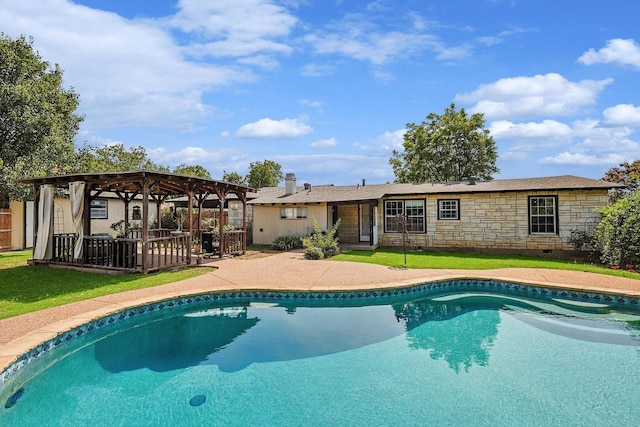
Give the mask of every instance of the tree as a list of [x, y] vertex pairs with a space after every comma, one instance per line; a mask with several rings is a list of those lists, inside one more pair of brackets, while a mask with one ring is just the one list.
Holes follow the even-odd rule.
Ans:
[[240, 185], [245, 185], [246, 183], [246, 178], [242, 176], [236, 172], [231, 172], [229, 173], [225, 171], [223, 171], [222, 181], [223, 181]]
[[626, 188], [613, 190], [611, 194], [611, 201], [614, 202], [631, 194], [632, 194], [640, 189], [640, 160], [637, 160], [632, 163], [626, 162], [620, 164], [619, 167], [614, 167], [608, 170], [603, 179], [604, 180], [609, 182], [625, 184]]
[[210, 174], [203, 166], [197, 165], [190, 166], [183, 163], [179, 165], [174, 168], [173, 173], [208, 179], [212, 179]]
[[264, 187], [276, 187], [284, 178], [281, 169], [281, 165], [269, 160], [264, 160], [264, 162], [252, 162], [249, 166], [249, 172], [245, 179], [249, 187], [258, 189]]
[[607, 206], [600, 211], [604, 216], [596, 228], [594, 238], [594, 246], [601, 254], [602, 261], [613, 266], [640, 265], [640, 190], [636, 190], [633, 194], [619, 200], [613, 204]]
[[79, 173], [104, 172], [119, 172], [126, 171], [147, 170], [163, 172], [169, 172], [169, 168], [159, 165], [154, 164], [147, 156], [146, 150], [141, 146], [135, 147], [127, 150], [122, 143], [101, 147], [86, 145], [77, 152], [77, 164], [74, 172]]
[[23, 35], [15, 40], [0, 32], [0, 205], [6, 205], [10, 199], [21, 200], [27, 198], [30, 192], [29, 188], [18, 183], [18, 179], [30, 176], [44, 176], [70, 172], [74, 162], [74, 140], [83, 117], [75, 113], [79, 103], [79, 96], [71, 89], [62, 88], [63, 72], [57, 64], [52, 67], [33, 50], [33, 39], [27, 40]]
[[394, 171], [397, 183], [461, 181], [466, 178], [492, 179], [493, 174], [500, 171], [496, 166], [497, 152], [494, 140], [489, 134], [489, 130], [484, 128], [485, 123], [483, 114], [476, 113], [469, 117], [464, 109], [456, 110], [453, 102], [441, 116], [431, 112], [420, 125], [413, 123], [407, 123], [407, 130], [404, 135], [403, 152], [393, 150], [393, 156], [389, 161]]

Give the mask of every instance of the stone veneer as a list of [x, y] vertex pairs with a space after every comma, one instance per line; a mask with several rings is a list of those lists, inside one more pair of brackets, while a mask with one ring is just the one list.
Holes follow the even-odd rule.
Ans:
[[[426, 233], [409, 233], [409, 246], [425, 248], [460, 248], [510, 250], [556, 250], [573, 251], [573, 247], [569, 242], [572, 229], [592, 229], [600, 218], [600, 213], [596, 210], [608, 204], [608, 192], [604, 189], [564, 191], [533, 191], [489, 193], [457, 193], [430, 195], [426, 197]], [[529, 234], [528, 196], [558, 196], [558, 223], [559, 235], [541, 235]], [[460, 212], [460, 220], [437, 220], [438, 200], [455, 199], [459, 200]], [[402, 246], [402, 235], [395, 233], [384, 233], [384, 202], [383, 204], [378, 222], [381, 246]], [[398, 197], [393, 199], [425, 199], [425, 195], [413, 197]]]

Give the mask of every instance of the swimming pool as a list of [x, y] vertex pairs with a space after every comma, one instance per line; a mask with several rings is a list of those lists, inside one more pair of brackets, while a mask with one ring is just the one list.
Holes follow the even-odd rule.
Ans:
[[16, 391], [24, 390], [11, 408], [0, 407], [0, 425], [392, 425], [633, 425], [640, 414], [635, 403], [640, 391], [640, 312], [633, 310], [637, 300], [486, 281], [480, 282], [459, 281], [380, 291], [332, 293], [298, 293], [246, 292], [205, 295], [161, 302], [99, 319], [40, 346], [0, 376], [0, 402], [9, 402]]

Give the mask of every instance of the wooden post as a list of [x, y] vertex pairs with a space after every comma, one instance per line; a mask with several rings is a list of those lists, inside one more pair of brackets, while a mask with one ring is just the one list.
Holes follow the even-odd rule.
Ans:
[[142, 274], [147, 274], [149, 269], [148, 250], [148, 235], [149, 229], [148, 224], [149, 202], [149, 185], [148, 181], [145, 176], [143, 183], [142, 202], [143, 204], [142, 221], [142, 252], [141, 256], [142, 260]]

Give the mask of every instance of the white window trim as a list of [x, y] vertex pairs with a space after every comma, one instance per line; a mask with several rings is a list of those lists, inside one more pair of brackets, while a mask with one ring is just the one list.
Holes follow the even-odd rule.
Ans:
[[[437, 204], [438, 202], [438, 220], [460, 220], [460, 199], [438, 199]], [[455, 202], [455, 208], [450, 208], [444, 209], [442, 205], [444, 201], [450, 203]], [[445, 212], [450, 213], [455, 211], [455, 217], [449, 216], [445, 216], [441, 215]]]
[[407, 210], [416, 207], [414, 206], [407, 206], [411, 204], [408, 202], [420, 202], [422, 210], [422, 215], [418, 216], [411, 216], [407, 219], [414, 218], [422, 218], [422, 230], [409, 230], [406, 232], [413, 234], [422, 234], [426, 233], [426, 203], [425, 199], [389, 199], [384, 201], [384, 233], [398, 233], [397, 229], [393, 230], [389, 229], [389, 218], [395, 218], [398, 214], [392, 215], [388, 215], [387, 212], [388, 211], [387, 207], [388, 203], [401, 203], [402, 206], [401, 210], [402, 210], [401, 214], [406, 214]]
[[[547, 236], [556, 235], [559, 233], [558, 214], [558, 197], [553, 195], [543, 195], [541, 196], [529, 196], [528, 201], [528, 206], [529, 234], [534, 235], [549, 235]], [[548, 199], [553, 200], [553, 214], [535, 214], [531, 211], [533, 210], [532, 203], [533, 199]], [[533, 217], [540, 218], [553, 218], [553, 231], [533, 231], [534, 224], [533, 223]]]
[[[95, 199], [91, 201], [90, 212], [90, 219], [108, 219], [108, 200], [104, 199]], [[94, 206], [94, 203], [99, 204], [97, 203], [104, 204], [104, 206]], [[98, 215], [97, 212], [105, 212], [102, 214]]]
[[[294, 220], [307, 219], [308, 215], [308, 207], [280, 207], [280, 220]], [[284, 216], [282, 215], [284, 211]]]

